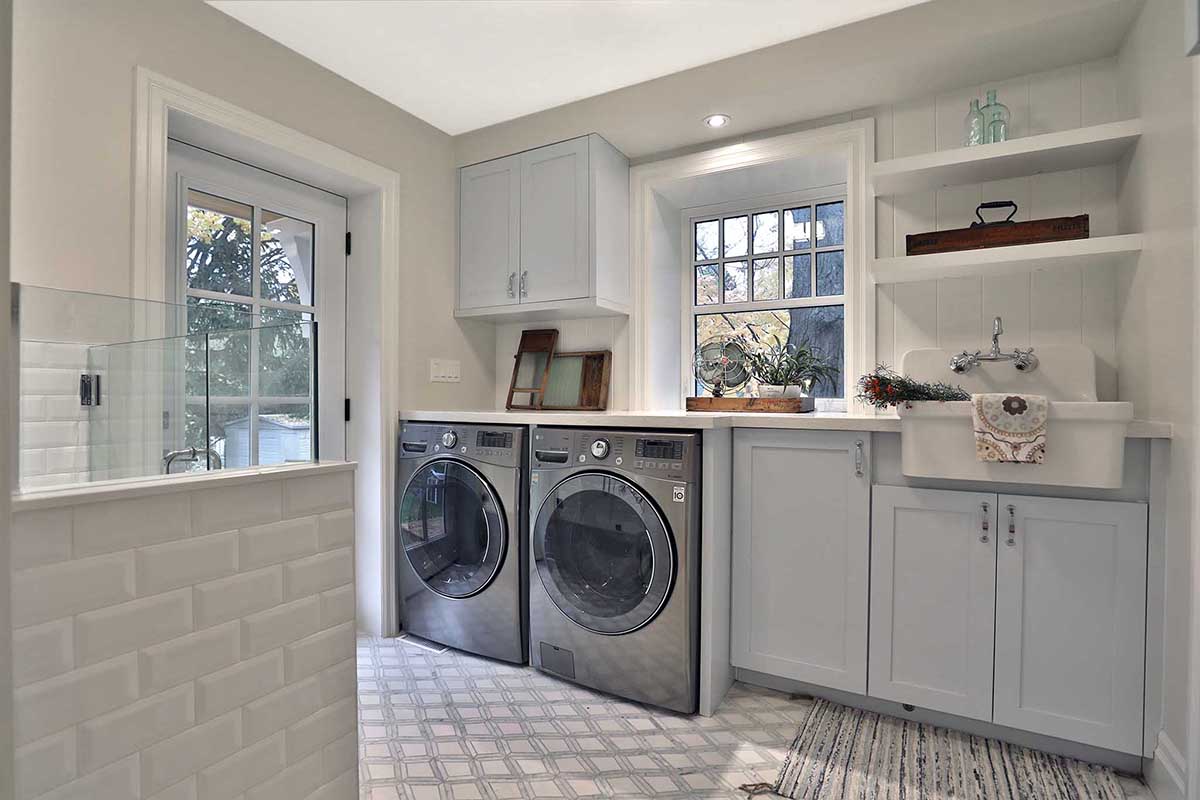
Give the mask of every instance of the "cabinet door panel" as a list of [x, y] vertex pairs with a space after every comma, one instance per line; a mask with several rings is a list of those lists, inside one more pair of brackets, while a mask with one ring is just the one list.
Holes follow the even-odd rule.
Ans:
[[[739, 667], [858, 693], [865, 693], [869, 543], [869, 436], [840, 432], [793, 432], [737, 430], [735, 434], [734, 472], [732, 664]], [[857, 475], [855, 454], [857, 442], [862, 442], [864, 469]]]
[[514, 156], [463, 168], [460, 172], [459, 261], [459, 308], [479, 308], [518, 303], [517, 290], [520, 238], [520, 158]]
[[1140, 753], [1142, 740], [1147, 526], [1146, 508], [1143, 504], [1008, 496], [999, 496], [1001, 541], [998, 547], [994, 719], [997, 723], [1129, 753]]
[[988, 721], [992, 718], [993, 619], [995, 592], [995, 495], [875, 486], [872, 501], [871, 618], [868, 692], [871, 696]]
[[587, 297], [590, 293], [589, 225], [589, 179], [588, 138], [584, 137], [522, 153], [521, 192], [521, 268], [524, 280], [521, 302], [533, 303]]

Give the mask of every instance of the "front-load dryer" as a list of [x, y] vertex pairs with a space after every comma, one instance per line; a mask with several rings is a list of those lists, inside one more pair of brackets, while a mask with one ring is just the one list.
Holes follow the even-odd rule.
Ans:
[[401, 422], [397, 448], [395, 544], [400, 618], [405, 632], [467, 652], [514, 663], [527, 663], [527, 572], [524, 537], [525, 522], [523, 501], [527, 452], [524, 427]]
[[530, 595], [530, 660], [535, 667], [578, 683], [628, 699], [692, 714], [698, 707], [698, 650], [700, 498], [700, 434], [533, 427], [530, 479], [531, 542]]

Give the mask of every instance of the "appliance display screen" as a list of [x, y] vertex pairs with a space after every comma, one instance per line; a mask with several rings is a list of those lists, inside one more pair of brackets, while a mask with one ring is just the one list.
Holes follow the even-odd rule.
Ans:
[[483, 448], [503, 448], [507, 449], [512, 447], [513, 437], [512, 432], [479, 431], [477, 434], [476, 446]]
[[683, 441], [638, 439], [636, 443], [636, 455], [641, 458], [674, 460], [679, 461], [683, 456]]

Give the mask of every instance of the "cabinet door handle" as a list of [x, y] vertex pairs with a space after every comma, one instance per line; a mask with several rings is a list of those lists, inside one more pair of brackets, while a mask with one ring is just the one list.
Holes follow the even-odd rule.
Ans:
[[864, 440], [856, 440], [854, 448], [854, 467], [856, 476], [861, 478], [864, 474]]
[[981, 505], [981, 532], [980, 541], [983, 543], [989, 543], [990, 519], [990, 504], [984, 501]]
[[516, 276], [516, 272], [511, 272], [508, 277], [507, 288], [507, 295], [511, 298], [515, 297], [514, 287], [514, 283]]
[[1006, 508], [1009, 516], [1007, 545], [1011, 547], [1015, 546], [1016, 523], [1015, 518], [1015, 505], [1009, 504]]
[[525, 297], [528, 295], [527, 286], [527, 271], [522, 271], [520, 275], [519, 286], [519, 290], [521, 297]]

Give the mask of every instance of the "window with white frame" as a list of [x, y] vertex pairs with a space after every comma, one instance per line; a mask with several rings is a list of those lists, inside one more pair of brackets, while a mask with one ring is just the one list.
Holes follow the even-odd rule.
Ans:
[[312, 456], [313, 390], [312, 321], [314, 317], [313, 268], [314, 224], [266, 209], [189, 188], [186, 198], [186, 237], [183, 266], [189, 335], [187, 342], [186, 439], [188, 446], [215, 448], [228, 467], [310, 460]]
[[[813, 386], [813, 393], [827, 409], [845, 410], [846, 198], [844, 194], [750, 207], [689, 217], [691, 275], [692, 347], [718, 336], [736, 336], [752, 347], [771, 344], [796, 345], [805, 344], [827, 356], [838, 367], [839, 381]], [[753, 381], [734, 394], [751, 396], [757, 389]], [[697, 394], [707, 393], [702, 386], [695, 386]]]

